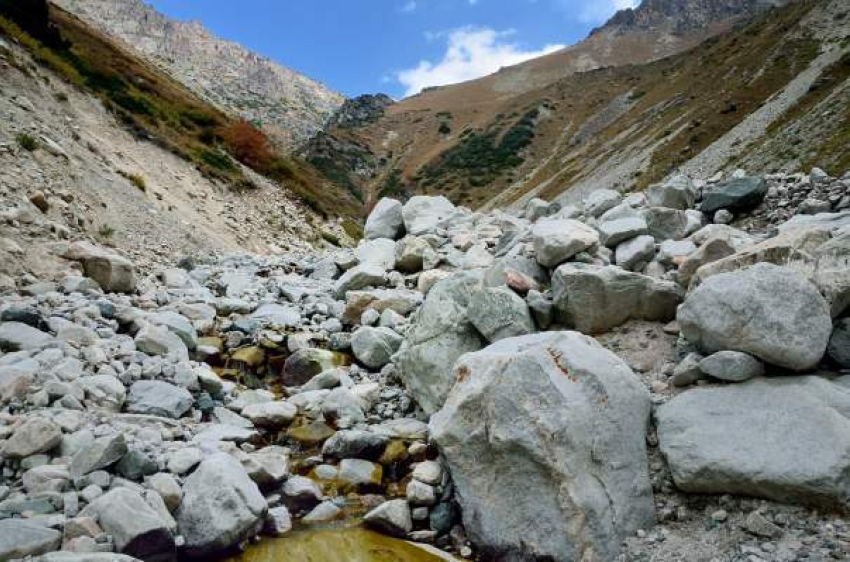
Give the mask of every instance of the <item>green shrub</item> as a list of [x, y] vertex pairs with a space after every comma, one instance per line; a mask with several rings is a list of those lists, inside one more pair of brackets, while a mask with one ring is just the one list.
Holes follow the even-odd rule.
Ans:
[[349, 218], [343, 220], [341, 225], [346, 234], [355, 241], [359, 241], [363, 236], [363, 228], [361, 224]]
[[115, 229], [108, 225], [102, 225], [98, 231], [99, 236], [103, 238], [110, 238], [115, 234]]
[[458, 174], [468, 179], [469, 183], [476, 187], [480, 187], [492, 182], [506, 170], [519, 166], [525, 161], [519, 153], [532, 143], [535, 133], [535, 122], [540, 113], [536, 108], [528, 111], [506, 130], [503, 124], [495, 123], [486, 130], [481, 132], [471, 131], [461, 136], [462, 141], [445, 152], [434, 162], [426, 166], [423, 171], [428, 180], [424, 185], [433, 184], [435, 180], [454, 174]]
[[231, 172], [236, 171], [237, 167], [229, 156], [217, 150], [204, 149], [196, 151], [195, 155], [196, 159], [203, 165], [225, 172]]
[[39, 143], [36, 138], [28, 134], [23, 133], [16, 135], [16, 140], [19, 146], [24, 149], [31, 152], [36, 150], [39, 146]]
[[451, 127], [447, 124], [449, 123], [442, 122], [438, 130], [439, 134], [447, 135], [451, 133]]

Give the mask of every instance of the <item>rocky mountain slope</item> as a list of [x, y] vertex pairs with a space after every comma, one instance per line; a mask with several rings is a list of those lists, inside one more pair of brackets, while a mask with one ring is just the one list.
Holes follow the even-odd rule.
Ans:
[[[345, 177], [369, 198], [384, 194], [443, 193], [456, 202], [474, 207], [507, 205], [533, 196], [578, 198], [601, 186], [625, 191], [641, 189], [679, 169], [707, 176], [717, 171], [741, 166], [763, 172], [822, 164], [837, 174], [847, 167], [848, 26], [846, 5], [837, 0], [805, 0], [766, 10], [757, 2], [692, 2], [683, 5], [700, 9], [679, 11], [680, 3], [646, 1], [634, 11], [623, 12], [572, 49], [504, 70], [485, 79], [429, 91], [386, 108], [382, 118], [355, 129], [328, 128], [323, 144], [313, 158], [356, 164], [353, 170], [334, 169], [335, 177]], [[627, 59], [578, 57], [571, 60], [591, 60], [585, 69], [559, 58], [584, 49], [597, 55], [634, 57]], [[644, 50], [628, 43], [655, 44], [645, 34], [658, 38], [663, 51]], [[332, 146], [340, 147], [341, 158], [334, 158]]]
[[[0, 72], [3, 94], [0, 100], [0, 204], [2, 208], [2, 273], [44, 276], [63, 266], [62, 249], [66, 242], [84, 238], [115, 247], [144, 266], [160, 262], [164, 256], [188, 256], [237, 251], [270, 252], [286, 249], [304, 251], [322, 242], [322, 233], [338, 241], [348, 237], [334, 220], [328, 223], [304, 201], [311, 193], [300, 178], [271, 180], [235, 160], [221, 141], [208, 141], [218, 127], [225, 129], [234, 121], [151, 67], [146, 66], [74, 18], [56, 13], [51, 21], [72, 50], [50, 49], [3, 17], [0, 23]], [[292, 172], [302, 173], [295, 163]]]
[[167, 18], [142, 0], [53, 0], [57, 4], [119, 39], [155, 63], [209, 102], [251, 121], [256, 121], [286, 147], [294, 147], [314, 134], [343, 103], [344, 97], [312, 79], [248, 50], [241, 45], [220, 39], [198, 22], [180, 22]]

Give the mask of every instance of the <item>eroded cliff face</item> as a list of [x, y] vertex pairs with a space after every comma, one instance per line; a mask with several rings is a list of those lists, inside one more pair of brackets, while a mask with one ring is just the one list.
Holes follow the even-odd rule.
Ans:
[[75, 14], [128, 44], [210, 102], [252, 121], [259, 121], [279, 143], [286, 147], [297, 146], [315, 133], [343, 103], [344, 96], [307, 77], [248, 50], [244, 47], [218, 38], [198, 22], [179, 22], [164, 16], [141, 0], [55, 0], [55, 4]]

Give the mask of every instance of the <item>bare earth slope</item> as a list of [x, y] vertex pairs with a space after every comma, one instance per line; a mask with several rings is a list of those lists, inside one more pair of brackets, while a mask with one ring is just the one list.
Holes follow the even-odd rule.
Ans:
[[217, 38], [198, 22], [181, 22], [169, 19], [141, 0], [51, 0], [66, 9], [131, 46], [210, 102], [249, 120], [261, 122], [266, 130], [286, 146], [293, 146], [307, 139], [319, 129], [344, 100], [342, 95], [307, 77], [248, 50], [243, 46]]
[[16, 40], [0, 31], [0, 116], [0, 273], [50, 277], [64, 266], [58, 257], [68, 240], [87, 239], [119, 249], [143, 267], [183, 256], [207, 257], [212, 253], [306, 251], [321, 243], [321, 234], [326, 228], [310, 209], [285, 189], [242, 166], [240, 171], [255, 188], [238, 192], [226, 178], [215, 179], [160, 140], [127, 126], [97, 98], [46, 67]]

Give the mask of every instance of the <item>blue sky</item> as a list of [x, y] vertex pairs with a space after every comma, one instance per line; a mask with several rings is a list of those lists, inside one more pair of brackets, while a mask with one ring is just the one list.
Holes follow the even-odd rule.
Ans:
[[474, 78], [576, 42], [619, 9], [635, 5], [637, 0], [146, 0], [165, 14], [181, 20], [199, 20], [219, 36], [242, 44], [350, 96], [366, 93], [384, 92], [398, 98], [415, 93], [423, 87], [451, 83]]

